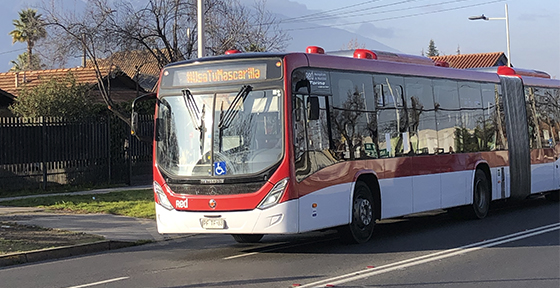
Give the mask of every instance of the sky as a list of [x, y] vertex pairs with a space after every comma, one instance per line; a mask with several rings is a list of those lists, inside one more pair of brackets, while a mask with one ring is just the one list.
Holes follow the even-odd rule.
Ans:
[[[505, 18], [505, 4], [508, 4], [511, 54], [511, 61], [514, 67], [545, 71], [555, 78], [560, 79], [560, 0], [554, 0], [419, 0], [352, 0], [338, 1], [316, 0], [267, 0], [266, 7], [270, 12], [275, 13], [280, 21], [280, 27], [290, 34], [292, 38], [287, 47], [287, 51], [304, 51], [306, 47], [311, 45], [322, 46], [326, 51], [339, 50], [352, 41], [365, 48], [394, 51], [410, 54], [418, 55], [427, 50], [430, 39], [434, 40], [435, 44], [441, 55], [461, 54], [491, 52], [506, 52], [506, 20], [472, 21], [468, 20], [469, 16], [484, 15], [491, 18]], [[26, 7], [35, 7], [42, 0], [24, 0], [3, 3], [4, 9], [0, 10], [0, 72], [7, 71], [11, 68], [10, 60], [16, 59], [17, 55], [25, 51], [25, 45], [19, 43], [13, 44], [8, 33], [13, 29], [12, 20], [18, 17], [17, 12]], [[255, 0], [238, 0], [244, 4], [252, 5]], [[134, 0], [140, 4], [143, 0]]]

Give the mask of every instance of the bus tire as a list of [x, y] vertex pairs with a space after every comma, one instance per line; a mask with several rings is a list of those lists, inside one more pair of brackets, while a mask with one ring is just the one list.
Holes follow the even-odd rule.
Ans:
[[343, 242], [347, 243], [358, 244], [367, 242], [371, 238], [375, 224], [375, 206], [372, 194], [368, 186], [364, 182], [358, 181], [356, 184], [354, 192], [351, 215], [352, 216], [351, 223], [339, 228], [339, 233]]
[[235, 241], [239, 243], [257, 243], [262, 239], [264, 235], [262, 234], [231, 234]]
[[553, 202], [559, 202], [560, 200], [560, 190], [555, 190], [557, 191], [552, 191], [546, 194], [545, 196], [546, 200]]
[[475, 176], [473, 188], [473, 201], [472, 205], [468, 208], [469, 214], [469, 218], [476, 219], [482, 219], [486, 217], [488, 213], [490, 207], [491, 197], [491, 191], [487, 179], [486, 175], [483, 170], [477, 169], [475, 173]]

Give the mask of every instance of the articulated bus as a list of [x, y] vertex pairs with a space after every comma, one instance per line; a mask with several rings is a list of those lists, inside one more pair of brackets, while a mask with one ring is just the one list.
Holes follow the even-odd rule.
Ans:
[[491, 71], [453, 69], [424, 57], [360, 49], [327, 53], [320, 47], [310, 46], [305, 53], [240, 53], [229, 51], [224, 55], [171, 64], [162, 69], [157, 94], [154, 137], [153, 187], [156, 204], [157, 224], [159, 233], [227, 233], [240, 243], [257, 242], [266, 234], [287, 234], [336, 228], [344, 241], [362, 243], [370, 240], [376, 220], [403, 216], [434, 210], [456, 210], [475, 219], [486, 217], [491, 201], [524, 199], [532, 195], [543, 195], [548, 199], [558, 202], [560, 185], [560, 82], [543, 72], [499, 66]]

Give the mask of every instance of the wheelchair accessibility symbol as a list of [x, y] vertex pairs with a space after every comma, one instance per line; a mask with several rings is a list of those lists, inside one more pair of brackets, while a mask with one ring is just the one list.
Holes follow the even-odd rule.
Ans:
[[226, 166], [226, 162], [214, 162], [214, 174], [217, 176], [225, 175], [227, 172]]

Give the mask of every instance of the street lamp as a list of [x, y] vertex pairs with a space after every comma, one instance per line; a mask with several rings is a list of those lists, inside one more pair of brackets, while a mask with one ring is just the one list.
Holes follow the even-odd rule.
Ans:
[[483, 14], [480, 16], [473, 16], [469, 17], [469, 20], [505, 20], [506, 22], [506, 29], [507, 47], [508, 67], [511, 67], [511, 61], [510, 46], [509, 25], [508, 6], [506, 2], [505, 7], [505, 17], [503, 17], [491, 18], [487, 17]]

